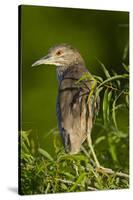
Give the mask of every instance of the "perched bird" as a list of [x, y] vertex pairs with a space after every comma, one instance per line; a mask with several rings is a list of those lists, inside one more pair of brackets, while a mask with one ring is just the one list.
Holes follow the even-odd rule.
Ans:
[[[91, 141], [91, 136], [90, 136], [94, 120], [94, 118], [98, 111], [99, 103], [99, 97], [94, 98], [95, 94], [89, 96], [93, 86], [93, 94], [95, 91], [94, 84], [94, 80], [92, 76], [88, 70], [85, 66], [85, 62], [80, 54], [77, 49], [74, 48], [67, 44], [61, 44], [55, 46], [51, 48], [46, 56], [42, 58], [35, 62], [32, 66], [36, 66], [44, 64], [49, 65], [54, 65], [56, 66], [58, 82], [58, 88], [57, 107], [56, 105], [57, 111], [58, 125], [61, 135], [62, 139], [65, 149], [65, 151], [71, 154], [75, 154], [79, 152], [81, 148], [82, 143], [87, 139], [93, 155], [97, 165], [99, 164], [92, 146]], [[84, 79], [79, 81], [85, 74], [89, 75], [90, 79]]]

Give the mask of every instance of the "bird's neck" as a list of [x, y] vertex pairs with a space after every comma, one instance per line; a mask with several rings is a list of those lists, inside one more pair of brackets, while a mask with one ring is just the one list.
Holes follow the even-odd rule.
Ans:
[[70, 66], [71, 67], [66, 66], [68, 67], [59, 67], [56, 69], [57, 73], [57, 77], [59, 84], [63, 79], [65, 75], [66, 75], [69, 70], [71, 70], [72, 67]]
[[57, 70], [57, 77], [59, 84], [63, 78], [64, 75], [63, 74], [65, 73], [57, 68], [56, 72]]
[[88, 69], [84, 66], [80, 64], [75, 64], [77, 65], [69, 66], [68, 68], [68, 65], [65, 69], [64, 67], [57, 68], [57, 77], [59, 85], [60, 85], [60, 84], [65, 77], [70, 76], [74, 78], [75, 78], [79, 79], [84, 73], [88, 72]]

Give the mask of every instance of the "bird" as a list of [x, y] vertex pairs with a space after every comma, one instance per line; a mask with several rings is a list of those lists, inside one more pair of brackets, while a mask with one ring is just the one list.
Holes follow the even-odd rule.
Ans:
[[[98, 168], [100, 165], [93, 148], [91, 137], [91, 133], [96, 115], [98, 114], [99, 109], [100, 99], [98, 95], [97, 98], [95, 94], [96, 92], [96, 86], [94, 78], [86, 66], [83, 58], [78, 50], [70, 45], [65, 43], [62, 44], [59, 44], [52, 47], [48, 50], [48, 54], [38, 60], [32, 64], [32, 67], [43, 65], [52, 65], [56, 66], [57, 75], [58, 83], [58, 93], [56, 107], [58, 126], [66, 153], [72, 154], [76, 154], [80, 152], [82, 148], [82, 145], [86, 139], [87, 140], [91, 151], [95, 161]], [[87, 77], [86, 76], [90, 78], [82, 78], [83, 76]]]

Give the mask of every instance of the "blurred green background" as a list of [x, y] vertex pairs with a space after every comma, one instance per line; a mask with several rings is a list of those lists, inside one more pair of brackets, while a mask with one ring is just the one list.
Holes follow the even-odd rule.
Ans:
[[[55, 105], [56, 105], [57, 88], [56, 71], [55, 66], [43, 66], [32, 68], [31, 65], [37, 60], [47, 54], [48, 49], [56, 44], [63, 43], [68, 43], [75, 47], [79, 50], [86, 62], [86, 66], [92, 74], [102, 76], [103, 73], [99, 64], [96, 58], [98, 58], [106, 66], [108, 70], [113, 69], [118, 73], [122, 73], [123, 51], [128, 44], [129, 28], [128, 26], [129, 22], [129, 12], [109, 11], [63, 8], [58, 8], [34, 6], [26, 6], [24, 5], [20, 7], [21, 11], [20, 16], [21, 21], [20, 26], [21, 52], [21, 56], [20, 60], [21, 64], [21, 114], [22, 118], [21, 125], [21, 130], [33, 130], [35, 135], [32, 137], [36, 137], [41, 147], [51, 152], [52, 152], [52, 137], [46, 137], [47, 133], [53, 128], [57, 126], [56, 113]], [[118, 119], [120, 128], [127, 131], [128, 123], [128, 113], [124, 111], [120, 111]], [[128, 65], [128, 57], [126, 62]]]

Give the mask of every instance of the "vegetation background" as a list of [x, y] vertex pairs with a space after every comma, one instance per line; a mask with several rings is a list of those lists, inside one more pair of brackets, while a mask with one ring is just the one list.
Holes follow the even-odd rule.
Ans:
[[[119, 179], [115, 174], [108, 177], [104, 177], [98, 174], [93, 168], [93, 162], [90, 155], [90, 160], [82, 153], [74, 157], [64, 154], [57, 127], [56, 112], [55, 106], [56, 102], [57, 90], [56, 70], [54, 66], [43, 66], [35, 68], [31, 67], [32, 63], [47, 54], [48, 49], [56, 44], [63, 43], [68, 43], [75, 47], [79, 50], [86, 62], [86, 66], [91, 73], [103, 79], [104, 80], [97, 79], [101, 82], [111, 76], [119, 75], [123, 76], [122, 80], [117, 80], [113, 83], [108, 84], [118, 89], [118, 93], [113, 93], [107, 88], [100, 93], [101, 101], [101, 108], [92, 132], [92, 137], [97, 155], [101, 164], [114, 170], [129, 173], [129, 142], [128, 131], [129, 125], [128, 120], [128, 83], [127, 79], [128, 75], [129, 55], [128, 51], [129, 37], [129, 12], [88, 10], [82, 9], [54, 8], [34, 6], [23, 6], [19, 7], [20, 15], [20, 50], [21, 54], [20, 61], [20, 121], [20, 151], [21, 155], [20, 164], [20, 193], [25, 194], [48, 193], [52, 192], [83, 191], [88, 190], [128, 188], [128, 182], [127, 178]], [[108, 110], [108, 113], [104, 114], [104, 110]], [[71, 165], [72, 169], [65, 167]], [[85, 143], [85, 148], [89, 151]], [[49, 181], [53, 178], [53, 182]]]

